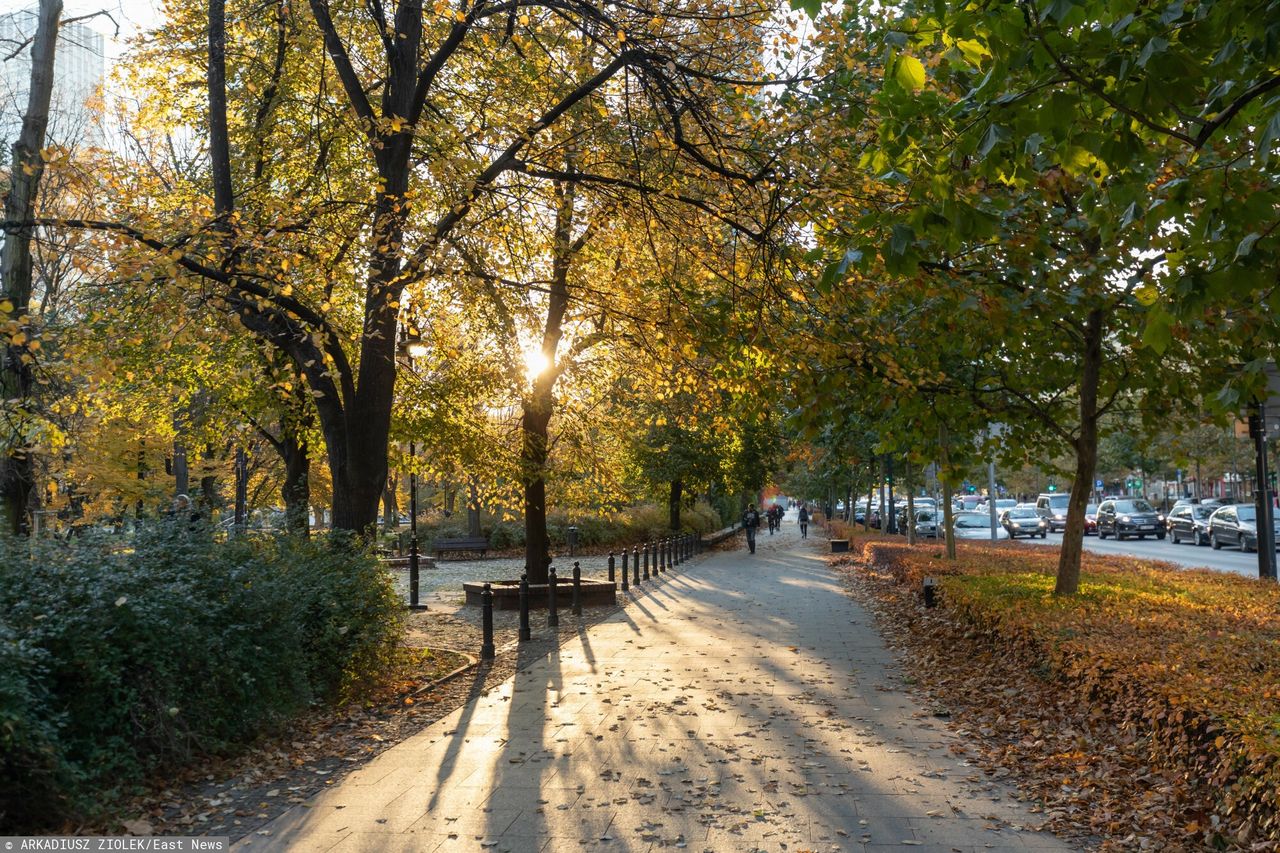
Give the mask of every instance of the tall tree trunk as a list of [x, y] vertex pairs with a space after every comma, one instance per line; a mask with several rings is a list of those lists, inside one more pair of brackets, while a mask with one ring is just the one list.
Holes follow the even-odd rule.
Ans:
[[912, 481], [912, 466], [909, 458], [904, 461], [904, 482], [907, 492], [907, 528], [906, 533], [908, 545], [916, 544], [914, 490], [914, 485]]
[[190, 483], [189, 478], [189, 468], [186, 449], [180, 438], [176, 438], [173, 443], [172, 470], [174, 481], [174, 489], [175, 495], [185, 495], [189, 494]]
[[397, 524], [398, 518], [397, 478], [388, 475], [382, 496], [382, 510], [383, 528], [389, 530]]
[[672, 531], [679, 531], [681, 523], [681, 507], [683, 488], [683, 482], [678, 479], [674, 479], [670, 482], [669, 503], [669, 526]]
[[533, 398], [525, 402], [522, 423], [521, 463], [524, 491], [525, 528], [526, 538], [525, 569], [531, 583], [546, 583], [548, 579], [549, 553], [549, 540], [546, 521], [547, 517], [545, 467], [548, 456], [547, 450], [548, 426], [550, 418], [550, 402]]
[[875, 492], [876, 476], [876, 461], [874, 455], [868, 464], [869, 472], [869, 480], [866, 506], [866, 510], [864, 514], [864, 532], [869, 532], [870, 526], [871, 509]]
[[1102, 343], [1104, 335], [1104, 317], [1102, 309], [1094, 308], [1087, 316], [1084, 331], [1084, 346], [1079, 394], [1080, 431], [1074, 443], [1076, 458], [1075, 476], [1068, 507], [1068, 514], [1061, 547], [1055, 589], [1056, 595], [1073, 595], [1078, 591], [1083, 547], [1084, 517], [1092, 487], [1097, 462], [1098, 440], [1098, 395], [1102, 364]]
[[[0, 404], [12, 408], [5, 416], [5, 421], [14, 425], [10, 435], [0, 436], [3, 446], [0, 458], [0, 511], [3, 515], [3, 529], [17, 535], [28, 532], [35, 494], [33, 451], [29, 435], [31, 431], [34, 351], [28, 343], [32, 333], [29, 316], [33, 285], [31, 245], [34, 228], [21, 228], [6, 233], [0, 256], [0, 301], [10, 302], [19, 329], [0, 353]], [[7, 221], [27, 222], [33, 219], [45, 160], [41, 155], [45, 142], [54, 77], [55, 53], [62, 9], [62, 0], [40, 0], [36, 33], [31, 44], [31, 66], [29, 99], [17, 142], [13, 146], [4, 214]]]
[[[521, 461], [525, 495], [526, 567], [530, 582], [546, 583], [548, 579], [549, 545], [546, 523], [547, 514], [545, 476], [549, 445], [549, 426], [554, 404], [553, 390], [558, 375], [557, 352], [569, 300], [568, 275], [574, 250], [571, 240], [574, 215], [574, 184], [559, 182], [556, 186], [557, 203], [551, 287], [548, 291], [548, 305], [541, 350], [547, 366], [534, 380], [532, 392], [523, 401]], [[572, 156], [568, 170], [573, 171]]]
[[950, 480], [951, 474], [949, 455], [949, 436], [944, 422], [939, 428], [939, 441], [942, 459], [939, 469], [939, 478], [942, 484], [944, 529], [946, 540], [946, 557], [954, 561], [957, 557], [957, 552], [954, 531], [954, 513], [952, 503], [953, 492]]
[[468, 483], [469, 496], [467, 505], [468, 527], [468, 537], [478, 537], [482, 535], [481, 529], [480, 506], [478, 487], [476, 480], [473, 476]]
[[280, 449], [285, 466], [285, 475], [282, 492], [286, 513], [286, 530], [305, 537], [309, 532], [310, 494], [309, 472], [311, 459], [308, 445], [300, 430], [286, 428], [282, 429]]

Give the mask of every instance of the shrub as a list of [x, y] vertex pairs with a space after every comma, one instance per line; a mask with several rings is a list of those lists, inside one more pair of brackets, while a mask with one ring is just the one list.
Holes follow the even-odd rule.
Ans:
[[380, 673], [399, 639], [400, 603], [388, 576], [373, 559], [339, 539], [213, 540], [205, 531], [165, 523], [141, 529], [129, 548], [108, 535], [66, 541], [0, 541], [0, 730], [6, 750], [0, 769], [0, 827], [17, 830], [46, 828], [59, 821], [85, 816], [133, 790], [151, 773], [181, 764], [201, 755], [221, 754], [276, 728], [314, 703], [344, 699]]

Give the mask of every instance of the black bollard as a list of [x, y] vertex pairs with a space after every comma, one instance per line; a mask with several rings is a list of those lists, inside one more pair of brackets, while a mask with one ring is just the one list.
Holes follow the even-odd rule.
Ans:
[[681, 534], [676, 541], [676, 565], [678, 566], [682, 564], [684, 560], [685, 539], [685, 535]]
[[531, 640], [531, 635], [529, 612], [529, 587], [527, 573], [523, 573], [521, 579], [519, 593], [519, 640]]
[[575, 615], [582, 616], [581, 588], [581, 571], [579, 562], [575, 561], [572, 572], [572, 610]]
[[633, 586], [639, 586], [641, 580], [640, 575], [640, 549], [638, 545], [633, 548], [633, 565], [632, 569], [633, 573]]
[[609, 552], [607, 571], [608, 569], [608, 579], [611, 583], [616, 581], [615, 557], [613, 552]]
[[650, 553], [652, 549], [652, 543], [645, 543], [643, 551], [644, 562], [643, 569], [643, 580], [648, 581], [650, 578]]
[[493, 604], [494, 598], [490, 583], [485, 582], [482, 593], [482, 619], [483, 633], [481, 655], [481, 660], [491, 660], [495, 658], [494, 632], [493, 621]]
[[549, 584], [548, 587], [548, 627], [558, 627], [559, 623], [557, 604], [557, 577], [555, 568], [553, 566], [548, 569]]
[[664, 537], [659, 544], [658, 572], [664, 572], [669, 570], [669, 539]]
[[625, 547], [622, 551], [621, 578], [621, 588], [623, 592], [629, 591], [629, 563], [628, 559], [629, 553]]

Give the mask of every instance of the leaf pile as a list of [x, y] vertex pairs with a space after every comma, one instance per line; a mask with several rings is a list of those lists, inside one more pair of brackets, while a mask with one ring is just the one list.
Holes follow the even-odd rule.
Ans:
[[[1057, 784], [1038, 792], [1064, 802], [1077, 795], [1092, 803], [1091, 830], [1120, 839], [1147, 806], [1163, 802], [1164, 844], [1280, 850], [1280, 680], [1275, 657], [1280, 648], [1280, 588], [1244, 578], [1205, 571], [1188, 571], [1126, 557], [1085, 554], [1080, 595], [1066, 599], [1052, 596], [1057, 553], [1009, 544], [962, 543], [956, 561], [946, 561], [939, 545], [909, 547], [899, 539], [855, 535], [850, 556], [836, 560], [837, 567], [856, 567], [891, 578], [914, 630], [950, 644], [930, 671], [950, 672], [963, 663], [954, 643], [971, 642], [989, 663], [1022, 670], [1026, 684], [981, 686], [984, 696], [1048, 687], [1041, 698], [1051, 707], [1021, 712], [997, 723], [1019, 731], [1000, 733], [1013, 750], [1037, 756], [1038, 771], [1057, 774]], [[939, 579], [943, 608], [921, 611], [916, 593], [926, 575]], [[1109, 776], [1119, 772], [1143, 795], [1126, 803]], [[984, 660], [969, 658], [959, 690], [980, 684], [973, 673]], [[1098, 748], [1090, 729], [1111, 729]], [[1149, 825], [1135, 827], [1136, 835], [1160, 829]]]

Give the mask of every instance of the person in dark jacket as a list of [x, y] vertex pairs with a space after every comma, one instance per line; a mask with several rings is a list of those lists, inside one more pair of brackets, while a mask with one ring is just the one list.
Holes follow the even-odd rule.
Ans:
[[756, 535], [760, 522], [760, 515], [754, 505], [749, 505], [742, 518], [742, 525], [746, 533], [748, 546], [750, 553], [754, 554], [756, 547]]
[[807, 532], [809, 520], [809, 513], [806, 506], [801, 505], [798, 512], [798, 521], [801, 533], [803, 538], [807, 538]]

